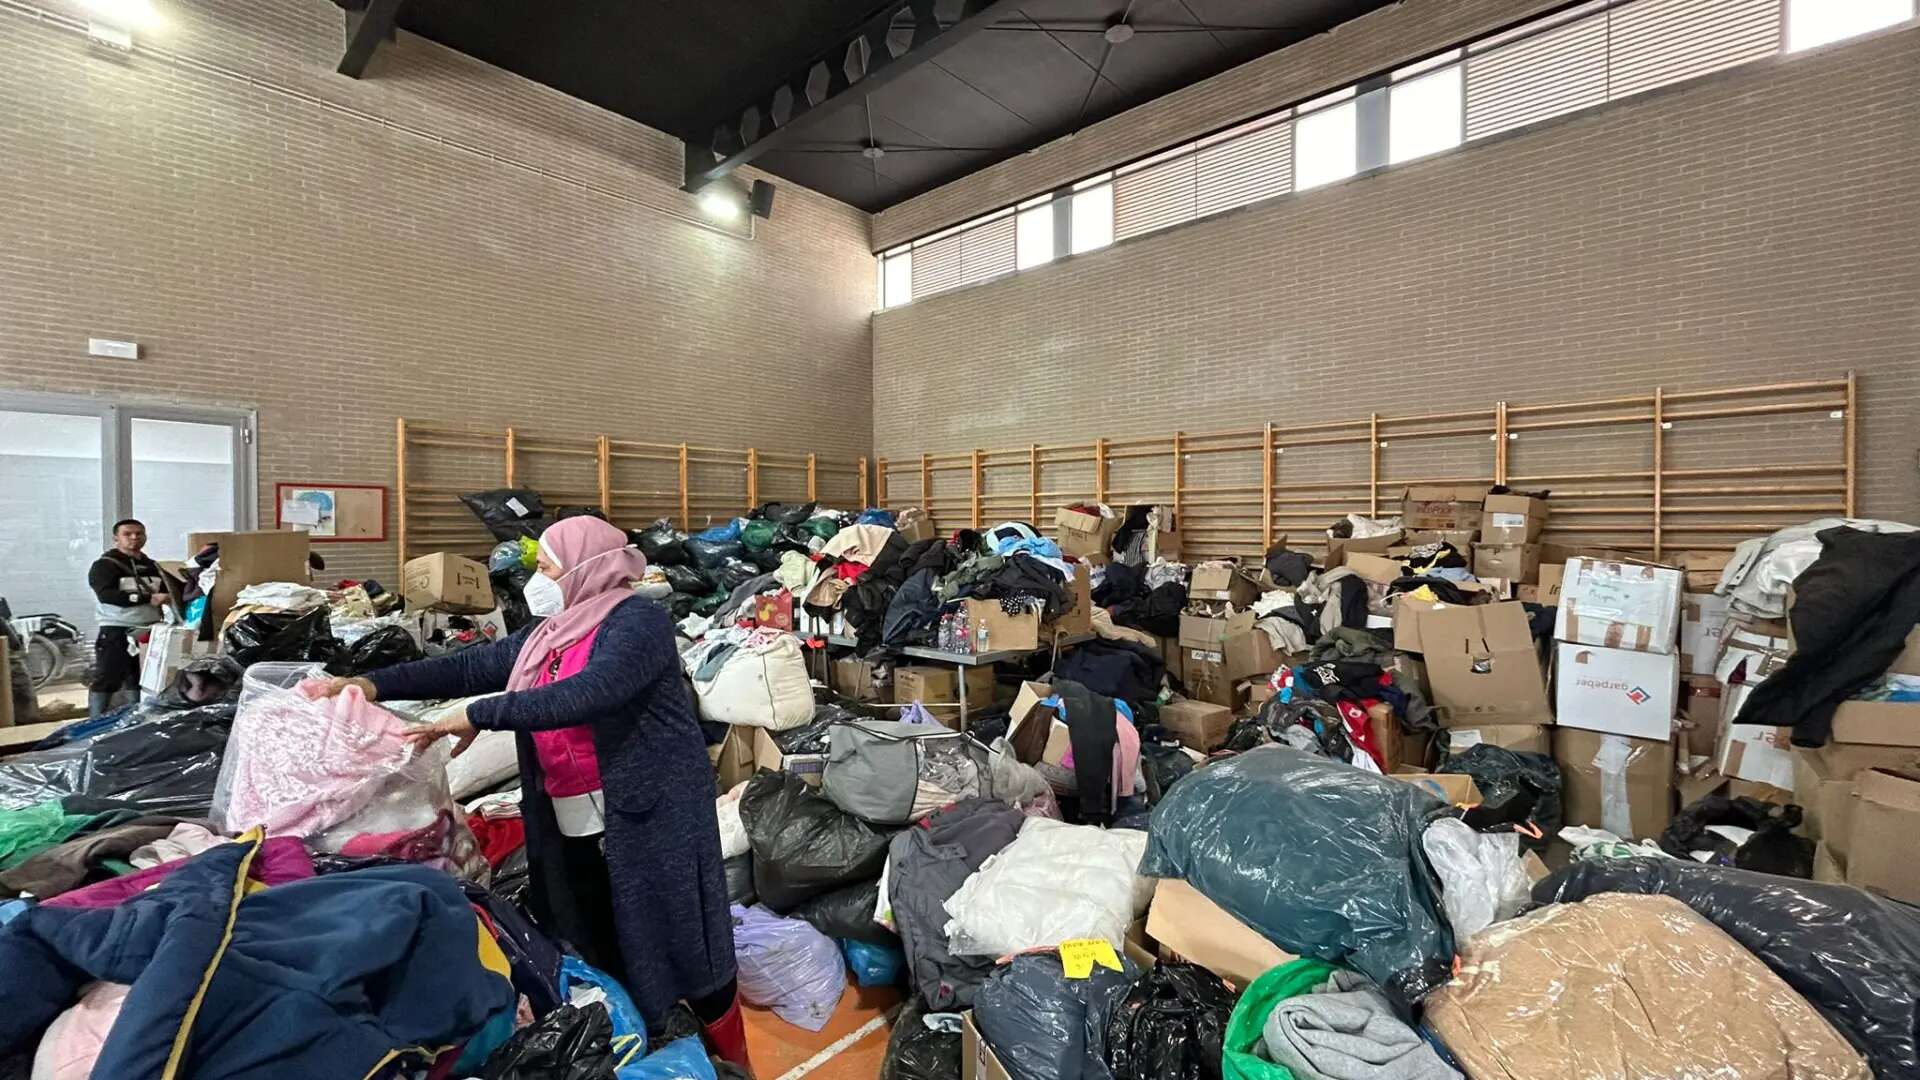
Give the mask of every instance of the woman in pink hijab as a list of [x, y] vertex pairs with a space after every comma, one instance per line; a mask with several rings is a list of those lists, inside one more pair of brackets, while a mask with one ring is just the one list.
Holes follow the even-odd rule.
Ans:
[[685, 1001], [702, 1020], [716, 1052], [747, 1068], [743, 1020], [737, 1002], [732, 927], [722, 862], [712, 769], [680, 669], [671, 617], [660, 605], [634, 595], [631, 585], [647, 565], [620, 530], [598, 518], [582, 515], [553, 524], [541, 537], [538, 569], [525, 591], [530, 610], [543, 619], [500, 642], [374, 672], [365, 679], [334, 679], [330, 691], [358, 684], [372, 700], [434, 700], [496, 693], [413, 735], [423, 742], [454, 735], [459, 753], [482, 729], [516, 732], [522, 778], [522, 804], [532, 876], [531, 906], [540, 924], [572, 944], [593, 965], [623, 978], [651, 1031], [658, 1033], [675, 1003]]

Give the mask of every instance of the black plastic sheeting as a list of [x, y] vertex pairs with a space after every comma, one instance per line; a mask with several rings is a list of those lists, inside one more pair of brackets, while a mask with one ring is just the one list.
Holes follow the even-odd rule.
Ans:
[[[1675, 816], [1657, 840], [1661, 849], [1679, 858], [1804, 879], [1813, 877], [1814, 841], [1792, 834], [1803, 820], [1803, 808], [1797, 805], [1778, 805], [1747, 796], [1710, 795], [1694, 802]], [[1743, 844], [1711, 831], [1712, 826], [1732, 826], [1752, 832]]]
[[422, 659], [424, 655], [418, 643], [406, 628], [393, 625], [382, 627], [363, 636], [352, 645], [342, 649], [326, 666], [327, 673], [337, 676], [357, 676], [398, 664]]
[[670, 520], [661, 518], [647, 528], [630, 534], [630, 539], [639, 547], [649, 564], [660, 566], [673, 566], [685, 564], [691, 558], [686, 547], [687, 534], [673, 526]]
[[808, 923], [828, 937], [836, 939], [851, 939], [898, 949], [901, 943], [898, 935], [872, 919], [879, 902], [879, 884], [877, 878], [858, 883], [810, 898], [795, 909], [791, 915]]
[[1067, 979], [1057, 952], [1016, 955], [1009, 964], [998, 967], [974, 995], [974, 1022], [1008, 1073], [1023, 1080], [1107, 1080], [1107, 1030], [1117, 1004], [1128, 992], [1139, 971], [1131, 961], [1122, 959], [1122, 972], [1095, 965], [1087, 979]]
[[1158, 964], [1129, 989], [1110, 1018], [1107, 1035], [1107, 1054], [1114, 1080], [1220, 1080], [1224, 1036], [1237, 995], [1209, 970], [1190, 963], [1168, 961]]
[[892, 830], [871, 824], [846, 813], [792, 773], [762, 771], [749, 781], [740, 799], [740, 813], [749, 838], [753, 860], [754, 881], [761, 903], [777, 914], [787, 915], [810, 897], [876, 878], [884, 866]]
[[190, 709], [149, 713], [128, 725], [54, 748], [0, 758], [0, 810], [18, 810], [52, 799], [73, 795], [133, 803], [146, 813], [207, 817], [235, 711], [231, 702]]
[[1558, 834], [1563, 821], [1562, 781], [1558, 766], [1549, 755], [1517, 751], [1482, 742], [1440, 765], [1438, 772], [1470, 775], [1482, 794], [1483, 802], [1466, 816], [1467, 823], [1483, 831], [1499, 825], [1533, 822], [1539, 827], [1539, 837], [1522, 832], [1521, 845], [1543, 851]]
[[[496, 540], [503, 541], [524, 537], [537, 538], [549, 523], [542, 498], [530, 489], [500, 488], [481, 492], [459, 495], [460, 501], [479, 518]], [[525, 512], [520, 514], [510, 505], [510, 501], [518, 503]]]
[[262, 662], [325, 662], [331, 660], [339, 649], [339, 642], [332, 636], [327, 608], [315, 607], [302, 612], [257, 611], [244, 614], [227, 625], [224, 632], [225, 655], [244, 668]]
[[1268, 745], [1203, 769], [1176, 783], [1152, 812], [1142, 875], [1181, 878], [1282, 949], [1354, 968], [1380, 985], [1403, 1013], [1448, 976], [1454, 951], [1453, 936], [1438, 907], [1439, 884], [1419, 843], [1426, 823], [1446, 808], [1438, 798], [1416, 787], [1338, 762], [1282, 747]]
[[961, 1036], [957, 1031], [951, 1032], [926, 1027], [923, 1019], [930, 1011], [918, 994], [911, 994], [891, 1023], [891, 1033], [878, 1080], [956, 1080], [961, 1076], [962, 1062]]
[[1532, 893], [1535, 903], [1569, 902], [1606, 892], [1666, 895], [1680, 901], [1746, 947], [1818, 1010], [1867, 1058], [1877, 1077], [1920, 1077], [1920, 908], [1880, 897], [1851, 886], [1817, 883], [1758, 872], [1671, 859], [1633, 858], [1578, 862], [1536, 884]]
[[519, 1031], [488, 1058], [481, 1074], [483, 1080], [615, 1080], [615, 1059], [611, 1044], [613, 1030], [606, 1004], [596, 1001], [583, 1008], [569, 1004], [561, 1006], [531, 1025]]

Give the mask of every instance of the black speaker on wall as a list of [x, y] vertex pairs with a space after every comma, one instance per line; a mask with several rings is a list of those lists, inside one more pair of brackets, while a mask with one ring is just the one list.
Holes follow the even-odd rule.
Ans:
[[749, 207], [752, 215], [765, 219], [771, 218], [775, 193], [775, 186], [765, 181], [757, 180], [752, 183], [749, 194]]

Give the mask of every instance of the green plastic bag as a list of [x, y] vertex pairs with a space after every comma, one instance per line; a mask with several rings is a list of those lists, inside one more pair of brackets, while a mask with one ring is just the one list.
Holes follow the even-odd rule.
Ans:
[[70, 815], [65, 813], [59, 800], [51, 800], [17, 811], [0, 812], [0, 870], [9, 869], [48, 849], [66, 841], [93, 820], [93, 815]]
[[746, 522], [741, 528], [740, 542], [749, 551], [757, 552], [766, 550], [771, 546], [778, 528], [777, 523], [767, 519], [754, 519]]
[[1311, 958], [1301, 958], [1270, 970], [1251, 983], [1236, 1004], [1230, 1017], [1223, 1045], [1222, 1080], [1295, 1080], [1291, 1070], [1262, 1056], [1260, 1050], [1264, 1025], [1277, 1003], [1310, 992], [1327, 981], [1335, 967], [1323, 961]]
[[842, 528], [837, 518], [829, 516], [817, 516], [807, 520], [801, 525], [802, 529], [822, 539], [831, 540]]

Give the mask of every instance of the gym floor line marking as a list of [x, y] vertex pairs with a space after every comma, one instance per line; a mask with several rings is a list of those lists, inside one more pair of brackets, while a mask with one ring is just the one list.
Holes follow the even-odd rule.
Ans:
[[859, 1028], [837, 1040], [808, 1059], [781, 1076], [777, 1080], [800, 1080], [864, 1038], [887, 1024], [889, 1018], [884, 1014], [872, 1018]]

